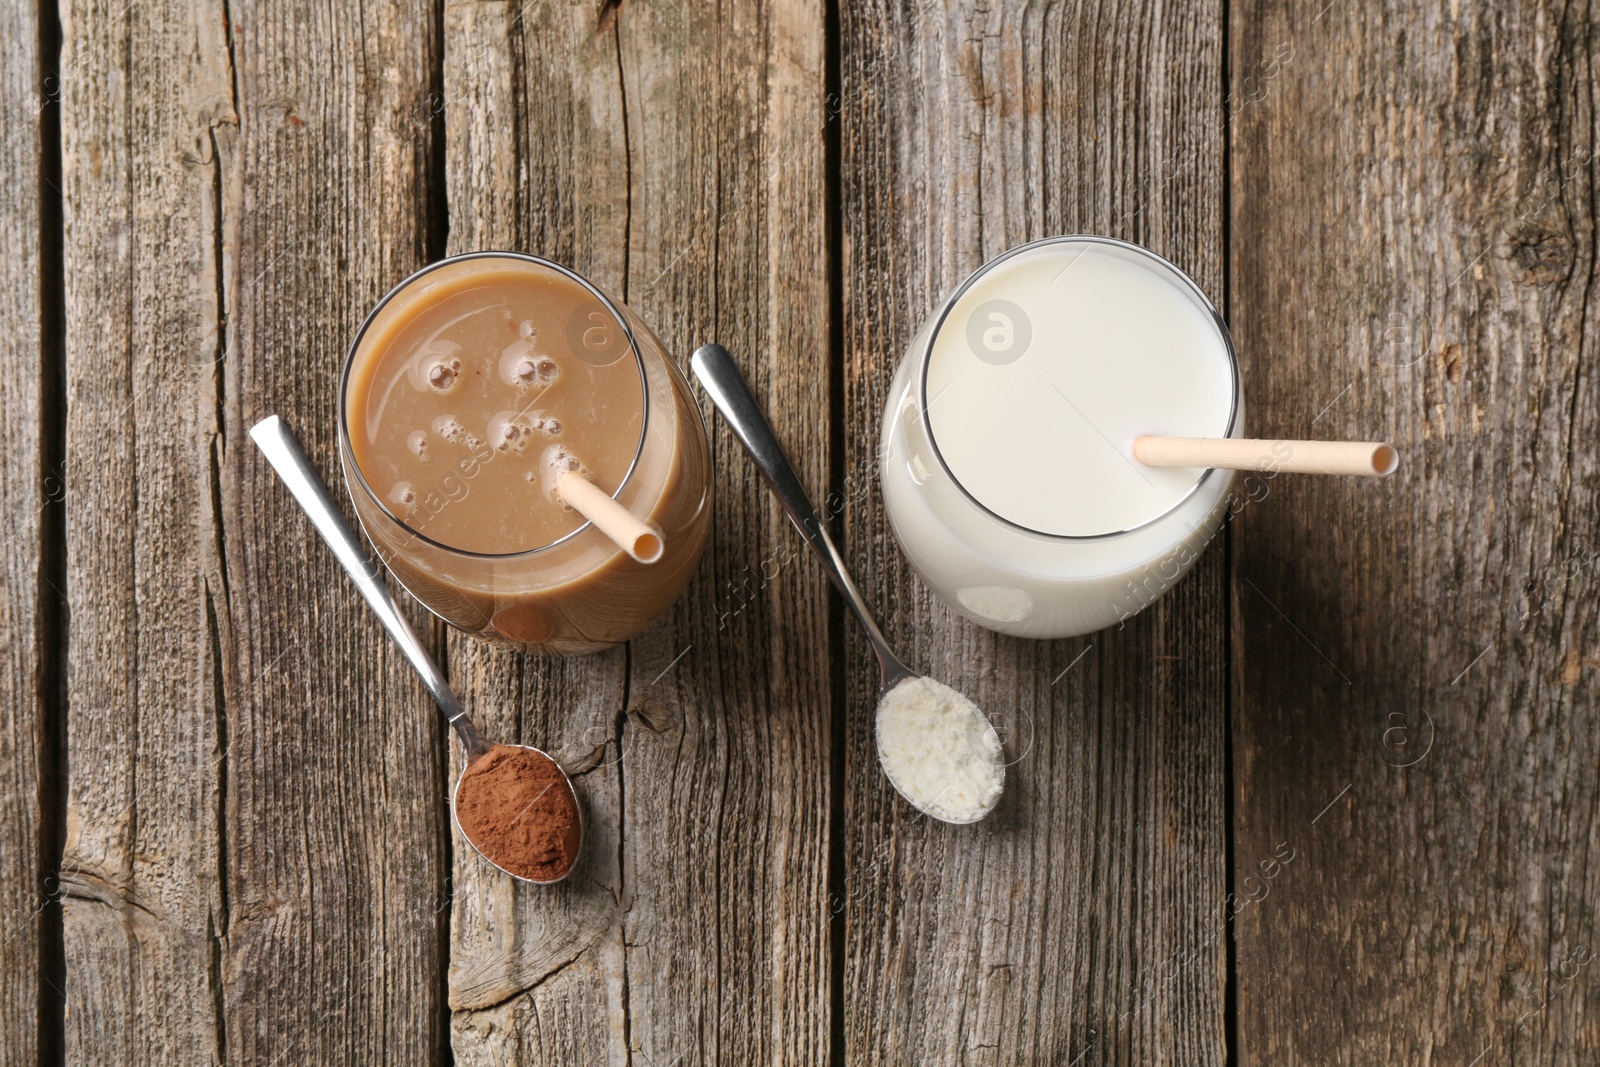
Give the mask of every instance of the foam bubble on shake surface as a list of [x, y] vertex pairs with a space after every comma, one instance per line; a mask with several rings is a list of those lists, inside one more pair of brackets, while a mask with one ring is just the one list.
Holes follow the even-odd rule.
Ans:
[[940, 820], [956, 823], [971, 823], [983, 817], [997, 805], [1005, 782], [1002, 749], [996, 732], [976, 705], [961, 693], [928, 677], [905, 678], [881, 698], [876, 717], [877, 744], [881, 762], [893, 786], [915, 806]]
[[433, 428], [436, 433], [450, 443], [461, 443], [467, 435], [464, 425], [454, 416], [446, 414], [434, 419]]
[[409, 482], [399, 481], [390, 489], [389, 498], [391, 502], [403, 509], [408, 510], [414, 506], [416, 501], [416, 494], [413, 486]]
[[499, 362], [500, 376], [508, 384], [521, 388], [526, 388], [541, 385], [548, 387], [559, 376], [560, 368], [556, 361], [549, 356], [538, 352], [533, 341], [525, 339], [512, 343], [503, 350]]
[[544, 492], [555, 502], [568, 511], [574, 510], [562, 498], [557, 488], [560, 478], [567, 473], [575, 474], [589, 481], [594, 476], [575, 454], [563, 445], [551, 445], [544, 450], [541, 457], [541, 481]]
[[524, 412], [508, 410], [497, 413], [489, 421], [487, 431], [491, 445], [500, 452], [514, 451], [518, 453], [524, 452], [531, 441], [534, 430], [533, 420]]
[[423, 347], [412, 364], [412, 383], [418, 390], [442, 394], [453, 391], [461, 376], [463, 365], [461, 356], [462, 346], [456, 343], [435, 338]]

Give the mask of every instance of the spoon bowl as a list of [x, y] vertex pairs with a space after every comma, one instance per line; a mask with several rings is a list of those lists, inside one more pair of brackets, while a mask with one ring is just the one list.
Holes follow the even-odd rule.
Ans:
[[[250, 435], [308, 517], [434, 698], [463, 745], [466, 761], [452, 792], [451, 811], [457, 830], [487, 861], [513, 877], [537, 885], [552, 885], [565, 879], [576, 865], [575, 859], [554, 879], [534, 879], [509, 871], [493, 861], [465, 831], [456, 815], [456, 798], [463, 778], [474, 762], [495, 747], [476, 730], [457, 697], [399, 609], [376, 565], [367, 557], [355, 535], [328, 494], [327, 488], [305, 457], [288, 426], [275, 414], [251, 426]], [[559, 763], [541, 750], [516, 744], [545, 758], [555, 767], [563, 784], [571, 794], [577, 817], [573, 857], [581, 850], [583, 831], [582, 810], [569, 777]]]
[[[451, 810], [452, 818], [463, 837], [483, 860], [509, 876], [541, 885], [555, 885], [567, 879], [577, 864], [569, 863], [560, 875], [550, 879], [532, 879], [503, 867], [476, 841], [462, 827], [457, 811], [457, 806], [461, 787], [471, 767], [471, 761], [458, 776], [451, 794]], [[561, 771], [561, 785], [568, 793], [577, 816], [574, 833], [573, 855], [580, 851], [584, 833], [584, 825], [582, 811], [575, 788], [558, 762], [546, 752], [533, 746], [502, 743], [495, 747], [524, 749], [543, 757]]]

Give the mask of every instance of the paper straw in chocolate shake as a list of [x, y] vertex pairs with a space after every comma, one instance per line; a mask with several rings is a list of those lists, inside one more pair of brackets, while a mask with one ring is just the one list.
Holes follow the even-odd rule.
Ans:
[[396, 605], [378, 568], [368, 558], [287, 426], [275, 415], [252, 426], [250, 434], [422, 680], [462, 742], [468, 762], [457, 784], [453, 803], [457, 825], [466, 839], [493, 864], [512, 876], [542, 885], [562, 881], [574, 866], [582, 841], [582, 821], [575, 791], [561, 767], [548, 754], [530, 746], [488, 743], [475, 729], [460, 702]]
[[564, 454], [560, 449], [552, 449], [553, 455], [545, 461], [554, 485], [554, 496], [581, 514], [636, 561], [645, 564], [653, 564], [661, 558], [664, 550], [664, 541], [658, 529], [634, 515], [586, 477], [574, 457]]

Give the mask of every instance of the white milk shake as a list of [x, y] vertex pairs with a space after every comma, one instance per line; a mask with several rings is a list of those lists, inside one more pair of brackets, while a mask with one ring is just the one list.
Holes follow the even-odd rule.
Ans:
[[985, 265], [957, 291], [915, 338], [891, 388], [882, 441], [882, 481], [886, 507], [898, 540], [925, 582], [964, 615], [1001, 632], [1044, 638], [1091, 632], [1136, 614], [1191, 567], [1223, 518], [1232, 472], [1148, 467], [1133, 460], [1131, 442], [1143, 433], [1190, 437], [1241, 436], [1243, 412], [1236, 364], [1222, 319], [1196, 286], [1170, 263], [1134, 245], [1096, 237], [1062, 237], [1020, 247]]

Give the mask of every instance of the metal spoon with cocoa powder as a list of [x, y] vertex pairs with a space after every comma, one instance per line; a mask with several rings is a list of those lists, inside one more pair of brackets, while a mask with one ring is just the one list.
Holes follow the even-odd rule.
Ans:
[[381, 570], [370, 561], [285, 423], [275, 415], [253, 425], [250, 435], [307, 515], [435, 699], [464, 746], [468, 761], [452, 794], [453, 817], [460, 832], [486, 860], [509, 875], [537, 884], [554, 884], [568, 877], [581, 846], [582, 818], [574, 788], [562, 768], [546, 753], [530, 746], [488, 743], [477, 731], [431, 657], [421, 645], [387, 588]]

